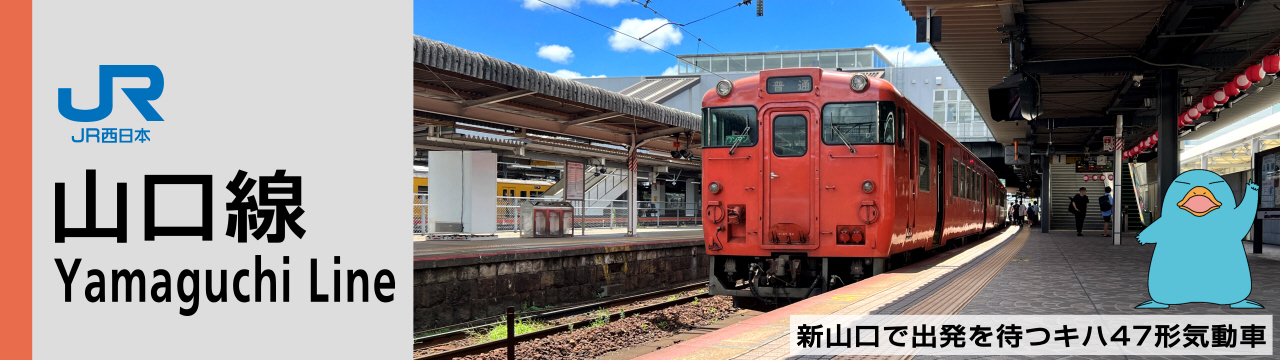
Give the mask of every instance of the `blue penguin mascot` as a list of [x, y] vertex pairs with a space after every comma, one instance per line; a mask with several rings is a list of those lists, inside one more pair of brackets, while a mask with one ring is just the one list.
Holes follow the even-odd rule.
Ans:
[[1234, 204], [1234, 193], [1222, 177], [1210, 171], [1202, 170], [1190, 170], [1179, 175], [1170, 186], [1164, 197], [1161, 217], [1137, 235], [1140, 244], [1157, 244], [1152, 257], [1149, 273], [1149, 293], [1152, 300], [1135, 307], [1141, 309], [1157, 309], [1184, 303], [1205, 303], [1228, 305], [1232, 308], [1263, 308], [1260, 304], [1245, 298], [1251, 293], [1251, 279], [1249, 267], [1241, 241], [1251, 227], [1258, 205], [1258, 185], [1250, 183], [1240, 205]]

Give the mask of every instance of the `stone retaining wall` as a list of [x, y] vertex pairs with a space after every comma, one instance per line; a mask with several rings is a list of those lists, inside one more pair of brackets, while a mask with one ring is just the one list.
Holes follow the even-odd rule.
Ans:
[[706, 280], [708, 259], [703, 242], [699, 240], [607, 247], [600, 247], [461, 258], [415, 261], [414, 280], [414, 324], [417, 331], [437, 328], [503, 314], [508, 306], [515, 306], [518, 310], [533, 307], [546, 307], [590, 301], [610, 296], [620, 296], [659, 290], [682, 284]]

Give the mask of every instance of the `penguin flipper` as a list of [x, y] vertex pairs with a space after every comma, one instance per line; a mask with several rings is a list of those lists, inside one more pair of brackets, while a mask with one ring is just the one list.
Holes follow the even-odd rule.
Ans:
[[1135, 309], [1164, 309], [1170, 307], [1166, 304], [1160, 303], [1153, 300], [1150, 300], [1136, 306], [1135, 305]]
[[1249, 300], [1244, 300], [1230, 305], [1231, 308], [1246, 309], [1263, 309], [1264, 307], [1260, 304], [1256, 302]]

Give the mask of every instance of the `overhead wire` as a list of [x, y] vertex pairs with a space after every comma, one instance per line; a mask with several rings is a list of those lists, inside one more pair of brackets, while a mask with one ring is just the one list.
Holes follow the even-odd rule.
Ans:
[[[700, 37], [687, 30], [686, 26], [724, 12], [743, 5], [749, 4], [752, 0], [745, 0], [734, 5], [728, 8], [688, 23], [678, 23], [671, 20], [659, 12], [654, 8], [648, 5], [648, 1], [642, 3], [637, 0], [631, 0], [632, 2], [642, 6], [668, 22], [662, 25], [650, 32], [650, 34], [667, 25], [676, 25], [679, 30], [696, 39], [700, 44], [705, 43], [711, 48], [724, 56], [726, 54], [708, 42], [705, 41]], [[744, 69], [747, 67], [743, 64], [730, 57], [728, 59]], [[644, 35], [648, 36], [649, 34]]]
[[649, 43], [611, 27], [566, 9], [547, 2], [543, 0], [537, 0], [539, 2], [565, 12], [592, 23], [610, 30], [616, 33], [627, 37], [642, 43], [676, 58], [676, 59], [703, 70], [724, 80], [729, 80], [721, 75], [703, 67], [683, 59], [676, 55], [662, 48]]

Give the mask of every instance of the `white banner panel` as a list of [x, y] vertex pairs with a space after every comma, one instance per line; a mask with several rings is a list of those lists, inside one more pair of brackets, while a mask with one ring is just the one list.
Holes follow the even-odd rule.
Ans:
[[346, 2], [265, 1], [179, 2], [169, 1], [41, 1], [33, 8], [33, 351], [36, 358], [223, 359], [266, 358], [398, 358], [410, 356], [412, 290], [410, 210], [404, 200], [411, 186], [410, 60], [412, 4], [408, 1]]
[[1028, 356], [1051, 355], [1060, 356], [1145, 355], [1273, 355], [1274, 329], [1271, 315], [863, 315], [791, 315], [790, 320], [790, 355], [831, 355]]

